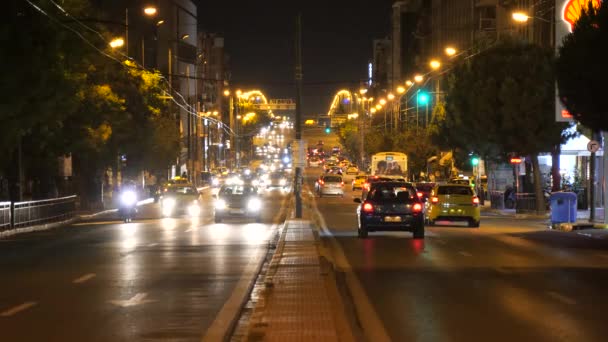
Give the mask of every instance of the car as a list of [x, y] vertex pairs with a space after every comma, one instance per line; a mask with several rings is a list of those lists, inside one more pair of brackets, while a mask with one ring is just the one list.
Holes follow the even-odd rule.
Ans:
[[200, 214], [200, 194], [196, 188], [191, 184], [188, 183], [184, 184], [173, 184], [166, 187], [160, 199], [161, 212], [163, 217], [170, 217], [185, 214], [192, 217], [198, 217]]
[[430, 225], [434, 225], [436, 221], [442, 220], [455, 221], [466, 221], [470, 227], [480, 227], [480, 212], [479, 199], [473, 189], [468, 184], [439, 184], [432, 190], [430, 200], [426, 204], [427, 220]]
[[326, 170], [327, 173], [342, 175], [343, 173], [343, 171], [341, 167], [337, 166], [333, 166], [327, 169]]
[[357, 175], [359, 173], [359, 169], [355, 166], [353, 165], [351, 165], [346, 168], [346, 174], [349, 175]]
[[362, 189], [363, 185], [365, 182], [367, 178], [367, 176], [365, 175], [359, 175], [354, 178], [352, 182], [352, 190]]
[[285, 173], [276, 171], [268, 174], [268, 178], [265, 180], [265, 184], [267, 189], [281, 189], [279, 188], [285, 189], [288, 187], [289, 183], [288, 179]]
[[330, 195], [338, 196], [343, 197], [344, 195], [344, 184], [342, 176], [333, 174], [328, 174], [322, 176], [318, 181], [318, 191], [319, 197]]
[[310, 157], [308, 161], [309, 165], [309, 167], [320, 167], [321, 165], [321, 161], [318, 157], [312, 156], [314, 157]]
[[468, 185], [474, 188], [474, 183], [473, 179], [467, 178], [453, 178], [448, 181], [448, 184], [455, 184]]
[[431, 193], [436, 184], [435, 182], [418, 182], [414, 184], [417, 191], [417, 194], [420, 199], [424, 202], [426, 202], [430, 196]]
[[355, 198], [354, 202], [359, 204], [356, 211], [358, 223], [358, 237], [365, 238], [368, 236], [368, 232], [379, 231], [405, 231], [412, 232], [415, 239], [423, 239], [425, 235], [424, 216], [423, 204], [416, 194], [416, 190], [411, 183], [403, 182], [385, 181], [387, 182], [377, 182], [372, 185], [366, 198], [365, 199]]
[[369, 188], [370, 190], [372, 184], [378, 182], [382, 182], [391, 181], [392, 179], [388, 177], [373, 175], [374, 176], [370, 175], [371, 176], [367, 176], [367, 178], [363, 184], [362, 189], [362, 193], [361, 198], [364, 199], [369, 191]]
[[214, 219], [215, 223], [221, 223], [225, 218], [238, 217], [252, 218], [259, 223], [262, 221], [261, 215], [262, 209], [262, 201], [255, 187], [244, 184], [233, 184], [231, 185], [223, 185], [216, 196], [214, 207]]

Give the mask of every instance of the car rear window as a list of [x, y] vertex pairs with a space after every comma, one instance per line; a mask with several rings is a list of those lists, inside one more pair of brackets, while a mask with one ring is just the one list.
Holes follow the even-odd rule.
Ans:
[[356, 176], [356, 179], [365, 179], [368, 177], [366, 176]]
[[167, 192], [171, 193], [180, 194], [196, 194], [197, 192], [198, 191], [194, 188], [189, 186], [184, 187], [182, 186], [172, 186], [167, 189]]
[[468, 186], [440, 186], [438, 189], [438, 195], [473, 195], [472, 189]]
[[342, 178], [338, 176], [325, 176], [324, 179], [325, 182], [341, 182], [342, 180]]
[[225, 195], [241, 195], [255, 193], [255, 189], [253, 187], [249, 186], [243, 186], [237, 185], [235, 186], [227, 186], [221, 189], [220, 194]]
[[413, 188], [404, 184], [381, 184], [373, 188], [370, 195], [371, 199], [376, 201], [391, 200], [395, 200], [408, 202], [416, 199], [415, 192]]

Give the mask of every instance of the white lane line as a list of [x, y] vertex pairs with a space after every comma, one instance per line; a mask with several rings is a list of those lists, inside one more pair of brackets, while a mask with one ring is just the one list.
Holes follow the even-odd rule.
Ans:
[[465, 251], [459, 251], [458, 253], [462, 255], [467, 257], [471, 257], [473, 256], [472, 254]]
[[146, 246], [148, 247], [154, 247], [158, 245], [158, 243], [151, 243]]
[[369, 341], [382, 342], [391, 340], [384, 326], [359, 280], [354, 273], [340, 244], [332, 233], [328, 227], [324, 218], [318, 208], [315, 197], [312, 197], [312, 207], [314, 214], [318, 217], [320, 228], [329, 239], [331, 246], [330, 251], [332, 255], [335, 265], [345, 273], [345, 278], [346, 284], [350, 291], [352, 296], [356, 313], [359, 318], [362, 325], [365, 336]]
[[566, 296], [565, 296], [553, 291], [546, 291], [547, 295], [565, 304], [570, 305], [576, 305], [577, 303], [575, 300]]
[[20, 312], [28, 309], [38, 304], [36, 303], [38, 302], [29, 301], [31, 302], [26, 302], [24, 303], [9, 309], [1, 313], [0, 314], [1, 317], [8, 317], [16, 314]]
[[137, 293], [132, 297], [126, 300], [116, 300], [108, 301], [112, 304], [122, 307], [128, 307], [140, 305], [153, 302], [157, 301], [155, 300], [146, 299], [147, 295], [147, 293]]
[[192, 228], [189, 228], [184, 231], [185, 232], [191, 232], [192, 230]]
[[95, 273], [88, 273], [90, 274], [86, 274], [74, 280], [73, 279], [73, 283], [78, 284], [83, 283], [97, 276], [96, 275]]

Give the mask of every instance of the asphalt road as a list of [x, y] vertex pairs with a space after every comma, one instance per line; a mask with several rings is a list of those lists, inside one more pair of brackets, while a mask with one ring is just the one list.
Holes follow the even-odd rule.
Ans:
[[159, 218], [158, 206], [154, 205], [147, 206], [133, 223], [125, 224], [112, 217], [52, 230], [14, 236], [0, 241], [0, 341], [147, 341], [160, 340], [183, 341], [200, 341], [205, 335], [223, 330], [231, 317], [248, 280], [253, 278], [266, 253], [268, 240], [272, 238], [286, 193], [272, 192], [264, 196], [264, 224], [257, 224], [242, 220], [228, 220], [224, 223], [214, 225], [210, 195], [206, 193], [203, 211], [200, 219], [180, 218]]
[[[313, 198], [313, 208], [317, 208], [324, 224], [321, 234], [324, 243], [334, 256], [334, 263], [347, 275], [354, 275], [356, 286], [362, 289], [361, 293], [353, 292], [354, 301], [359, 310], [359, 318], [367, 336], [378, 342], [382, 337], [398, 341], [607, 341], [608, 327], [604, 317], [608, 308], [608, 241], [592, 239], [572, 233], [548, 231], [544, 222], [501, 217], [482, 217], [481, 228], [469, 228], [457, 225], [451, 226], [428, 227], [426, 240], [413, 240], [411, 233], [387, 232], [373, 232], [368, 239], [357, 239], [354, 197], [360, 196], [360, 191], [352, 192], [348, 186], [345, 198]], [[306, 169], [306, 180], [310, 190], [314, 178], [320, 173], [320, 169]]]

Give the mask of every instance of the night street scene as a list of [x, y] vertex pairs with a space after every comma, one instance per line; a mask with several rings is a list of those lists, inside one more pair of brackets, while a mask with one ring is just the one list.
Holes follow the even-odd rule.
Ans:
[[0, 28], [2, 79], [0, 115], [0, 341], [228, 341], [294, 341], [581, 342], [608, 341], [608, 209], [608, 78], [608, 0], [391, 0], [357, 1], [279, 0], [258, 1], [180, 0], [5, 0]]

